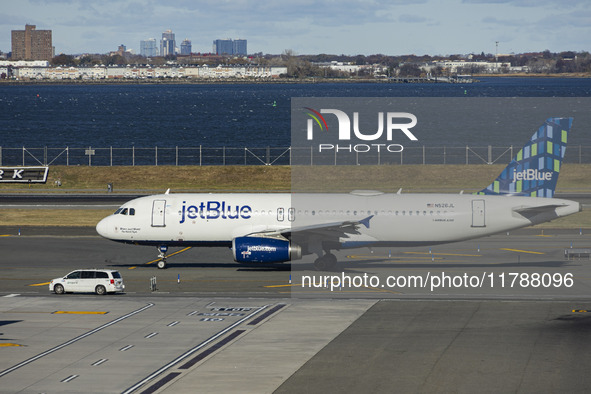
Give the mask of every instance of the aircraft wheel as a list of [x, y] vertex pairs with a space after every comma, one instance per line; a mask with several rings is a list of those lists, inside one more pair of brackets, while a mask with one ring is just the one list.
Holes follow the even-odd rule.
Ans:
[[167, 264], [166, 265], [166, 261], [163, 259], [159, 261], [158, 260], [157, 267], [160, 269], [165, 269]]
[[314, 265], [316, 269], [316, 270], [321, 271], [332, 270], [336, 267], [337, 263], [337, 259], [336, 256], [330, 253], [328, 253], [323, 256], [315, 260]]
[[324, 271], [326, 268], [326, 262], [324, 256], [315, 260], [314, 265], [315, 269], [318, 271]]
[[329, 253], [323, 257], [326, 261], [326, 267], [328, 270], [332, 270], [336, 267], [337, 263], [337, 259], [335, 255]]

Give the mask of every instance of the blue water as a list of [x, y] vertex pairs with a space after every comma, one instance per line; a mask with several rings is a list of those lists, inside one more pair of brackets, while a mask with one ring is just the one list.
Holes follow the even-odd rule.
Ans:
[[[290, 97], [591, 97], [591, 79], [537, 78], [481, 78], [482, 82], [470, 84], [375, 84], [371, 83], [289, 84], [131, 85], [52, 85], [0, 86], [0, 146], [6, 148], [35, 147], [132, 147], [219, 146], [238, 147], [290, 146]], [[501, 140], [503, 136], [496, 136], [494, 141], [481, 141], [486, 145]], [[446, 141], [447, 145], [462, 145], [463, 141]], [[437, 137], [433, 136], [431, 144], [438, 145]]]

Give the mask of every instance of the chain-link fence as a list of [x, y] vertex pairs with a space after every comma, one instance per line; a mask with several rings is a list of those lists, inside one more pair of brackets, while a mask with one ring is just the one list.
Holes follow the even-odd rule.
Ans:
[[[174, 166], [189, 165], [195, 166], [218, 165], [290, 165], [294, 164], [317, 165], [443, 164], [504, 164], [509, 162], [519, 148], [509, 147], [498, 147], [490, 146], [438, 147], [406, 147], [400, 152], [390, 152], [384, 148], [361, 146], [341, 146], [329, 152], [318, 153], [318, 146], [309, 148], [277, 147], [236, 148], [232, 147], [186, 147], [116, 148], [112, 147], [102, 148], [89, 147], [83, 148], [52, 148], [48, 147], [34, 148], [29, 147], [15, 148], [0, 147], [0, 166], [64, 165], [69, 166], [127, 166], [170, 165]], [[568, 147], [564, 162], [569, 163], [591, 163], [591, 146], [575, 145]]]

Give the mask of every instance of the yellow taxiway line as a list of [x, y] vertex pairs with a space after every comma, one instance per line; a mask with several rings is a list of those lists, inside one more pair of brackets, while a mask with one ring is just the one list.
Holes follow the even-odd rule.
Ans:
[[46, 282], [42, 283], [34, 284], [27, 285], [32, 287], [41, 286], [46, 286], [50, 284], [50, 282]]
[[521, 253], [538, 254], [543, 255], [541, 254], [546, 254], [543, 252], [529, 251], [514, 249], [505, 248], [501, 248], [500, 250], [516, 252]]
[[[193, 247], [187, 247], [171, 254], [167, 255], [167, 258], [181, 253], [186, 251], [192, 248]], [[159, 258], [154, 260], [153, 260], [146, 263], [143, 265], [149, 265], [157, 262], [163, 259]], [[134, 269], [138, 267], [136, 266], [133, 266], [128, 269]]]
[[104, 315], [110, 312], [102, 311], [56, 311], [51, 314], [68, 314], [85, 315], [89, 315], [87, 314], [94, 315]]

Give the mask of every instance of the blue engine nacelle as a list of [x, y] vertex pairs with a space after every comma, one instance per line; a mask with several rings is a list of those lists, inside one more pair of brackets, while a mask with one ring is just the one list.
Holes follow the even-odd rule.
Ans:
[[289, 241], [284, 239], [263, 237], [236, 237], [232, 242], [233, 257], [235, 261], [243, 263], [253, 262], [260, 263], [275, 263], [296, 260], [301, 258], [301, 248], [296, 245], [291, 245]]

